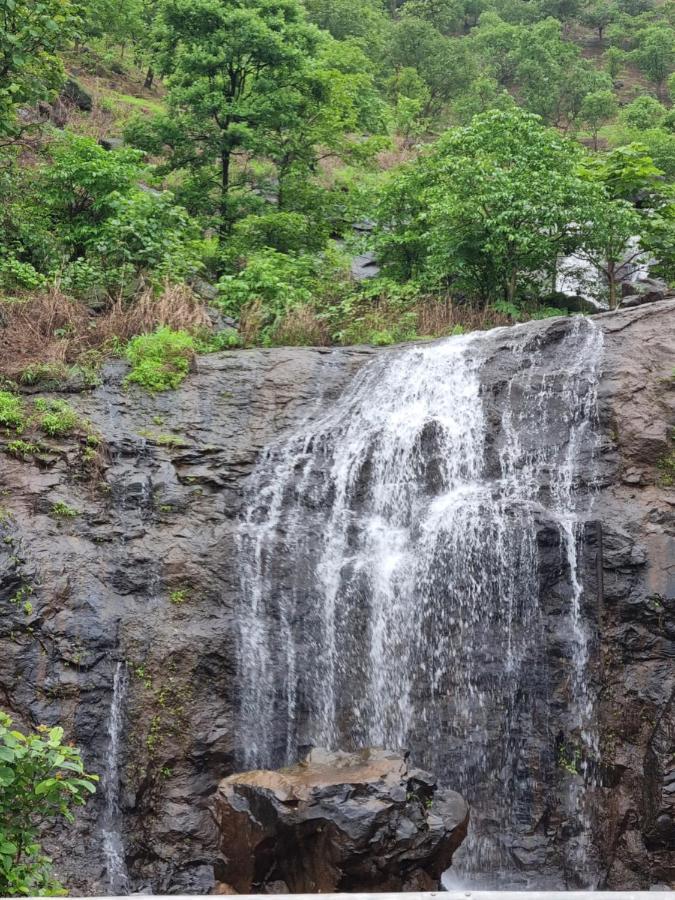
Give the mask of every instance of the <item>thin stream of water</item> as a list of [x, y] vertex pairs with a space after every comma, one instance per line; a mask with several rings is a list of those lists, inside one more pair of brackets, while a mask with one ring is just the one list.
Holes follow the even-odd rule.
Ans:
[[122, 660], [116, 664], [113, 681], [113, 690], [108, 725], [108, 749], [103, 783], [105, 802], [102, 824], [103, 847], [109, 890], [112, 896], [126, 896], [129, 892], [129, 882], [124, 853], [123, 841], [119, 829], [119, 797], [120, 787], [119, 766], [120, 744], [123, 728], [124, 705], [128, 686], [128, 671], [126, 665]]

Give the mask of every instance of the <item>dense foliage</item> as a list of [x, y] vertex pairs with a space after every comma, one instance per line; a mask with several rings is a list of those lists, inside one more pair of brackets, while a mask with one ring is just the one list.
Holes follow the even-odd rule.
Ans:
[[[5, 21], [0, 33], [0, 288], [14, 328], [31, 317], [14, 311], [58, 304], [60, 325], [38, 334], [43, 343], [73, 337], [53, 353], [72, 367], [112, 352], [137, 353], [129, 339], [146, 331], [150, 347], [184, 346], [180, 371], [193, 351], [251, 343], [388, 342], [517, 319], [565, 308], [565, 298], [556, 293], [558, 266], [571, 255], [597, 273], [599, 298], [617, 305], [620, 281], [635, 263], [645, 263], [668, 282], [675, 276], [673, 190], [675, 174], [675, 35], [671, 5], [645, 0], [205, 0], [90, 0], [76, 6], [65, 0], [0, 0]], [[137, 359], [131, 379], [155, 390], [178, 381], [172, 364], [168, 382]], [[25, 334], [20, 358], [4, 369], [7, 376], [39, 364], [37, 340]], [[352, 277], [351, 259], [375, 252], [383, 272], [365, 281]], [[240, 335], [204, 336], [223, 314], [237, 319]]]
[[13, 729], [11, 717], [0, 711], [0, 895], [5, 896], [39, 895], [56, 895], [66, 892], [52, 876], [50, 861], [41, 851], [40, 842], [41, 829], [45, 824], [60, 818], [73, 821], [72, 808], [84, 804], [90, 794], [94, 793], [96, 777], [85, 773], [79, 750], [63, 742], [63, 729], [42, 727], [27, 735]]

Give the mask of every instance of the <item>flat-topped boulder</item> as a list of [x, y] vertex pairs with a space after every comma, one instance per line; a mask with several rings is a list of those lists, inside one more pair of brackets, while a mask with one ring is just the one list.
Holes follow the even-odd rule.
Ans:
[[411, 766], [407, 754], [378, 749], [367, 749], [354, 753], [314, 749], [299, 765], [276, 771], [262, 770], [233, 775], [221, 781], [212, 806], [221, 837], [221, 859], [216, 869], [220, 892], [255, 893], [292, 893], [435, 890], [467, 832], [469, 809], [463, 798], [452, 790], [438, 790], [433, 775]]

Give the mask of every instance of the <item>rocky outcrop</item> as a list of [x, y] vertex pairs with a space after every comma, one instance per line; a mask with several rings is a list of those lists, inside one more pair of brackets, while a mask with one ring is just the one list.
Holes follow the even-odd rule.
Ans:
[[[391, 350], [317, 348], [239, 351], [202, 357], [180, 391], [154, 396], [123, 387], [124, 364], [109, 365], [102, 386], [67, 398], [101, 435], [106, 449], [96, 467], [83, 465], [81, 447], [69, 440], [45, 440], [43, 453], [22, 458], [0, 452], [0, 703], [20, 724], [60, 722], [71, 739], [84, 747], [88, 768], [104, 773], [113, 680], [118, 660], [126, 660], [130, 678], [124, 704], [120, 754], [120, 824], [133, 889], [175, 893], [212, 891], [220, 837], [208, 804], [221, 779], [233, 772], [235, 679], [233, 606], [239, 587], [237, 531], [245, 480], [264, 447], [330, 403], [371, 355]], [[598, 779], [597, 822], [602, 868], [608, 887], [630, 889], [675, 881], [674, 786], [675, 680], [675, 503], [669, 466], [675, 415], [673, 382], [675, 302], [666, 301], [597, 317], [605, 333], [601, 405], [601, 444], [597, 476], [581, 473], [594, 486], [595, 510], [586, 545], [587, 611], [599, 616], [595, 674], [600, 692], [601, 744], [594, 770]], [[107, 892], [99, 826], [104, 804], [103, 787], [95, 801], [80, 814], [75, 830], [52, 835], [49, 848], [61, 874], [76, 895]], [[514, 853], [534, 870], [569, 825], [536, 794], [540, 822], [532, 834], [518, 836]], [[550, 627], [551, 655], [559, 654], [559, 564], [552, 536], [542, 529], [542, 607]], [[563, 694], [549, 714], [550, 745], [540, 749], [553, 760], [566, 702]], [[544, 348], [571, 320], [552, 320], [528, 325]], [[485, 365], [486, 392], [500, 397], [499, 361]], [[76, 515], [58, 518], [53, 504], [66, 502]], [[561, 791], [579, 776], [560, 769]]]
[[240, 893], [303, 893], [438, 890], [442, 873], [451, 865], [452, 855], [466, 835], [469, 813], [466, 802], [452, 790], [437, 791], [432, 775], [412, 767], [401, 753], [367, 749], [358, 753], [333, 753], [316, 749], [295, 767], [277, 771], [254, 771], [231, 776], [220, 783], [214, 803], [214, 812], [221, 839], [222, 858], [215, 867], [220, 889]]

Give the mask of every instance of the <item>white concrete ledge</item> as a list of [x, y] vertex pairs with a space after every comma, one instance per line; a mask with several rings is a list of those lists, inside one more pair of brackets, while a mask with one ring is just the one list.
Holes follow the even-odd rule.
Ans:
[[[347, 893], [297, 894], [277, 895], [295, 900], [317, 900], [318, 896], [324, 900], [372, 900], [376, 898], [383, 900], [456, 900], [531, 900], [673, 900], [670, 890], [645, 891], [513, 891], [467, 891], [412, 892], [406, 893]], [[131, 895], [135, 896], [153, 896], [160, 897], [164, 900], [194, 900], [194, 895]], [[241, 900], [268, 900], [271, 894], [233, 895]], [[78, 900], [115, 900], [115, 898], [90, 897]], [[24, 900], [39, 900], [39, 898], [24, 898]]]

